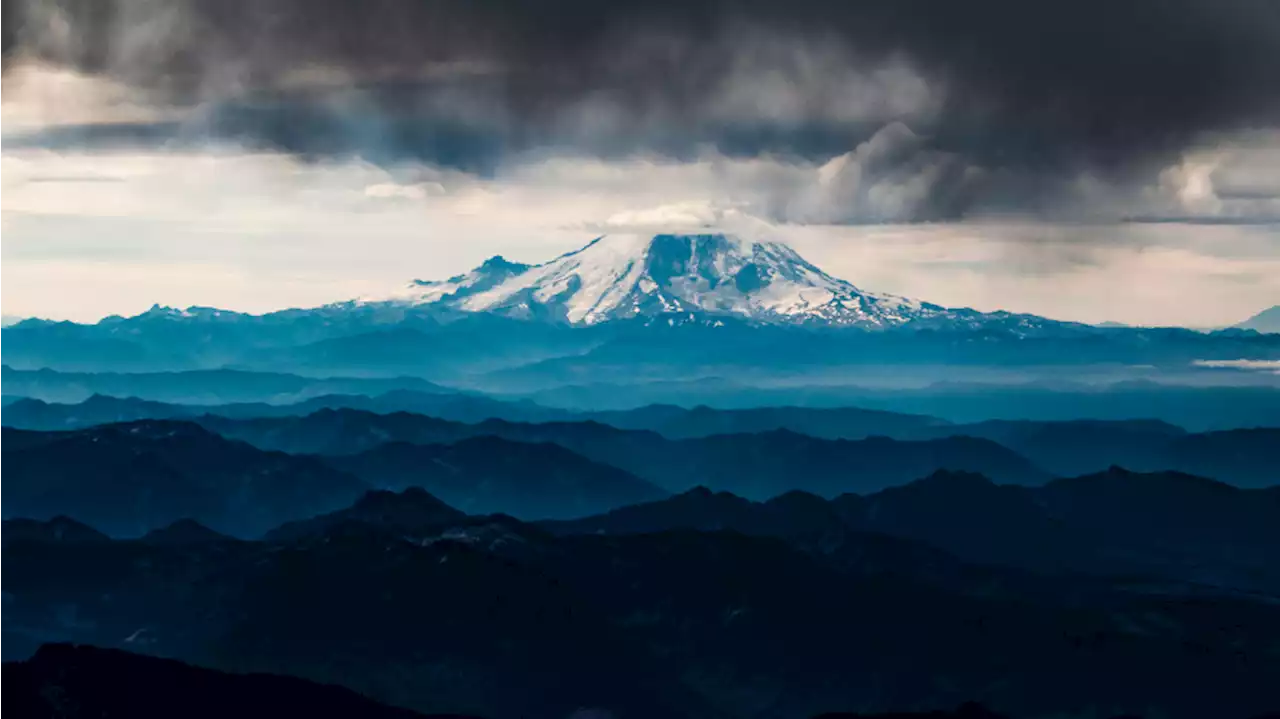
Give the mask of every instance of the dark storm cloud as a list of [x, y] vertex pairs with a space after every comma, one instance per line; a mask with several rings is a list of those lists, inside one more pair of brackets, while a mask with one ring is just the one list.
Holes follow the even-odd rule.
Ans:
[[1121, 185], [1167, 164], [1201, 135], [1280, 124], [1280, 4], [1258, 0], [1166, 0], [1155, 2], [980, 0], [785, 1], [667, 0], [15, 0], [4, 4], [6, 68], [18, 57], [39, 57], [111, 77], [153, 94], [154, 101], [198, 107], [189, 120], [152, 125], [58, 128], [24, 140], [31, 143], [198, 142], [210, 135], [309, 156], [358, 155], [378, 161], [414, 159], [485, 172], [513, 153], [564, 151], [608, 156], [639, 152], [689, 158], [710, 147], [730, 156], [782, 155], [825, 160], [871, 141], [893, 121], [903, 121], [916, 135], [898, 166], [876, 165], [884, 188], [873, 196], [887, 217], [931, 219], [962, 214], [975, 203], [1020, 209], [1052, 205], [1079, 172], [1089, 172]]

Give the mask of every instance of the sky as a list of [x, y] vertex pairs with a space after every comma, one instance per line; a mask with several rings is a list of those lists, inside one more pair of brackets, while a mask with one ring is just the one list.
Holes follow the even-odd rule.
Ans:
[[1280, 72], [1280, 5], [1242, 0], [1167, 0], [1158, 14], [1091, 0], [1075, 3], [736, 1], [435, 0], [18, 0], [5, 4], [0, 161], [0, 304], [4, 314], [90, 320], [164, 306], [203, 305], [258, 312], [385, 293], [411, 279], [438, 279], [464, 272], [495, 253], [523, 262], [545, 261], [603, 234], [753, 217], [826, 271], [862, 287], [950, 305], [1031, 312], [1061, 319], [1205, 327], [1232, 324], [1280, 301]]

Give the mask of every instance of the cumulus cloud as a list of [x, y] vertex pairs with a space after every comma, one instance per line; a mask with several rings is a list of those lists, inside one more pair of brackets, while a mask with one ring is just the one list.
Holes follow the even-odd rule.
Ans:
[[932, 149], [924, 139], [901, 122], [892, 122], [852, 151], [835, 157], [819, 167], [812, 182], [802, 186], [786, 204], [782, 214], [787, 220], [816, 223], [895, 222], [952, 219], [963, 214], [982, 175], [981, 169], [969, 165], [957, 155]]
[[1173, 164], [1161, 170], [1156, 183], [1137, 204], [1139, 216], [1145, 219], [1167, 219], [1203, 222], [1280, 224], [1280, 132], [1249, 132], [1211, 138], [1212, 142], [1189, 150]]
[[696, 231], [700, 229], [715, 228], [724, 222], [729, 213], [727, 209], [705, 201], [689, 201], [636, 210], [627, 210], [610, 215], [604, 222], [594, 226], [606, 231], [640, 231], [647, 230], [670, 231]]

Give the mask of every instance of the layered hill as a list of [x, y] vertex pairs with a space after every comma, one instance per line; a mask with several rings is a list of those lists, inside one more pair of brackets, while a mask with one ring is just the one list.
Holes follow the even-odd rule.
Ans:
[[368, 488], [362, 480], [316, 459], [263, 450], [221, 436], [188, 422], [145, 421], [93, 427], [71, 432], [37, 432], [4, 428], [2, 445], [4, 474], [4, 516], [43, 519], [65, 514], [116, 536], [138, 536], [182, 518], [192, 518], [221, 532], [252, 537], [288, 519], [304, 517], [346, 505]]
[[1003, 714], [1030, 719], [1078, 715], [1157, 714], [1175, 719], [1258, 716], [1276, 704], [1274, 643], [1280, 634], [1280, 617], [1273, 603], [1218, 592], [1201, 598], [1192, 588], [1072, 576], [1041, 577], [1014, 569], [974, 566], [915, 541], [831, 526], [814, 537], [783, 516], [807, 516], [828, 502], [796, 495], [770, 504], [754, 532], [669, 528], [638, 533], [555, 534], [508, 518], [459, 517], [428, 497], [406, 493], [369, 497], [323, 521], [277, 533], [266, 541], [160, 543], [140, 540], [50, 541], [34, 537], [5, 543], [5, 655], [22, 659], [42, 641], [74, 641], [168, 656], [226, 671], [286, 673], [347, 687], [376, 700], [424, 712], [547, 719], [584, 715], [753, 718], [766, 706], [770, 717], [801, 719], [850, 707], [863, 711], [954, 706], [973, 698]]
[[[468, 438], [492, 436], [518, 442], [555, 444], [600, 463], [620, 468], [667, 491], [681, 491], [700, 484], [761, 500], [795, 488], [823, 495], [870, 491], [906, 482], [940, 469], [975, 471], [1006, 483], [1033, 484], [1045, 482], [1052, 476], [1022, 456], [990, 440], [963, 436], [921, 440], [897, 440], [881, 437], [852, 440], [818, 439], [786, 430], [671, 440], [651, 431], [623, 430], [596, 422], [521, 423], [491, 420], [471, 425], [406, 413], [379, 414], [353, 410], [322, 410], [306, 416], [239, 419], [205, 416], [198, 420], [205, 428], [265, 449], [339, 457], [362, 453], [392, 441], [413, 444], [452, 444]], [[346, 459], [330, 459], [341, 467]]]

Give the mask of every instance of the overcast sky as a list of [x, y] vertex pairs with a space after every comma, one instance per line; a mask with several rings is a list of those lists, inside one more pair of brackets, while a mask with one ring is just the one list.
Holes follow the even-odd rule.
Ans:
[[1171, 0], [1141, 13], [1101, 2], [834, 2], [626, 1], [218, 0], [17, 1], [4, 4], [3, 180], [3, 313], [89, 320], [111, 313], [135, 314], [155, 303], [264, 311], [384, 292], [411, 278], [442, 278], [467, 270], [494, 253], [531, 263], [580, 246], [602, 232], [751, 215], [822, 268], [866, 288], [987, 310], [1001, 308], [1076, 320], [1207, 326], [1233, 323], [1280, 301], [1280, 21], [1280, 4]]

